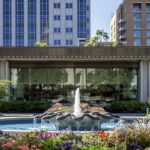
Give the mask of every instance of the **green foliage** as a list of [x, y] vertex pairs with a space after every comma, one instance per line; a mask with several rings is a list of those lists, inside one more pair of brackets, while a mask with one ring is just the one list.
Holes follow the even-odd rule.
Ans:
[[58, 144], [62, 142], [62, 140], [58, 137], [52, 138], [54, 137], [51, 137], [49, 138], [45, 141], [43, 142], [43, 146], [42, 150], [55, 150], [55, 148]]
[[124, 45], [123, 44], [118, 42], [114, 42], [112, 46], [115, 47]]
[[87, 147], [82, 148], [82, 150], [114, 150], [114, 148], [109, 148], [104, 146], [98, 145], [93, 145], [95, 146], [92, 145]]
[[51, 107], [51, 102], [47, 101], [0, 101], [0, 111], [3, 112], [8, 113], [13, 112], [17, 113], [18, 111], [18, 113], [23, 112], [42, 112], [46, 110]]
[[104, 30], [100, 30], [100, 29], [96, 31], [96, 36], [95, 36], [91, 38], [90, 38], [89, 42], [84, 45], [86, 47], [93, 47], [100, 46], [102, 42], [103, 41], [107, 42], [107, 41], [109, 38], [108, 33], [104, 32]]
[[36, 42], [35, 45], [35, 47], [48, 47], [47, 43], [40, 42]]
[[138, 101], [132, 100], [134, 101], [116, 101], [111, 103], [110, 106], [109, 111], [116, 113], [145, 113], [146, 111], [146, 106], [145, 104]]
[[10, 83], [10, 81], [6, 80], [0, 80], [0, 99], [2, 99], [4, 97], [9, 95], [8, 91], [7, 93], [7, 88]]

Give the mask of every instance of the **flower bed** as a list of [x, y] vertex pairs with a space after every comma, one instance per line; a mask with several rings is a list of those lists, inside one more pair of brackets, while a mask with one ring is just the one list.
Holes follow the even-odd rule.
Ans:
[[150, 122], [136, 122], [126, 129], [118, 129], [111, 132], [98, 131], [96, 132], [92, 131], [87, 133], [75, 133], [71, 131], [57, 132], [47, 132], [45, 131], [41, 132], [27, 133], [21, 134], [11, 135], [7, 133], [0, 132], [0, 150], [147, 150], [150, 146]]

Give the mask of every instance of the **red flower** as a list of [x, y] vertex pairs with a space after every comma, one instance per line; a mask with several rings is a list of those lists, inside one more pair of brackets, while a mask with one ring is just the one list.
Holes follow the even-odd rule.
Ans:
[[101, 135], [102, 139], [106, 140], [107, 138], [108, 140], [108, 137], [106, 133], [103, 131], [101, 130], [97, 132], [99, 133], [97, 134]]

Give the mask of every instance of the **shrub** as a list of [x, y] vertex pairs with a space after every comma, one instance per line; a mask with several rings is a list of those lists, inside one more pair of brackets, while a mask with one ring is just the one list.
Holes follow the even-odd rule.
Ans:
[[7, 88], [10, 83], [10, 81], [6, 80], [0, 80], [0, 99], [3, 98], [4, 98], [4, 97], [9, 95], [7, 91]]
[[0, 111], [3, 112], [7, 113], [11, 113], [16, 112], [14, 113], [20, 112], [18, 113], [23, 112], [21, 113], [28, 112], [42, 112], [46, 110], [51, 106], [51, 102], [49, 101], [0, 101]]
[[146, 111], [146, 106], [145, 104], [138, 101], [134, 101], [136, 100], [132, 101], [116, 101], [111, 103], [109, 108], [108, 111], [116, 113], [145, 113]]

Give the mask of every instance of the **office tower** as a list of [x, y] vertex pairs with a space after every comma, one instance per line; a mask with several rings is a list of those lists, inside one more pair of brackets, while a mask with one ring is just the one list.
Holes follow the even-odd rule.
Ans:
[[19, 47], [26, 46], [34, 46], [35, 42], [46, 42], [50, 46], [78, 46], [80, 40], [88, 40], [90, 36], [90, 0], [0, 0], [0, 46], [4, 46], [8, 47], [15, 46]]

